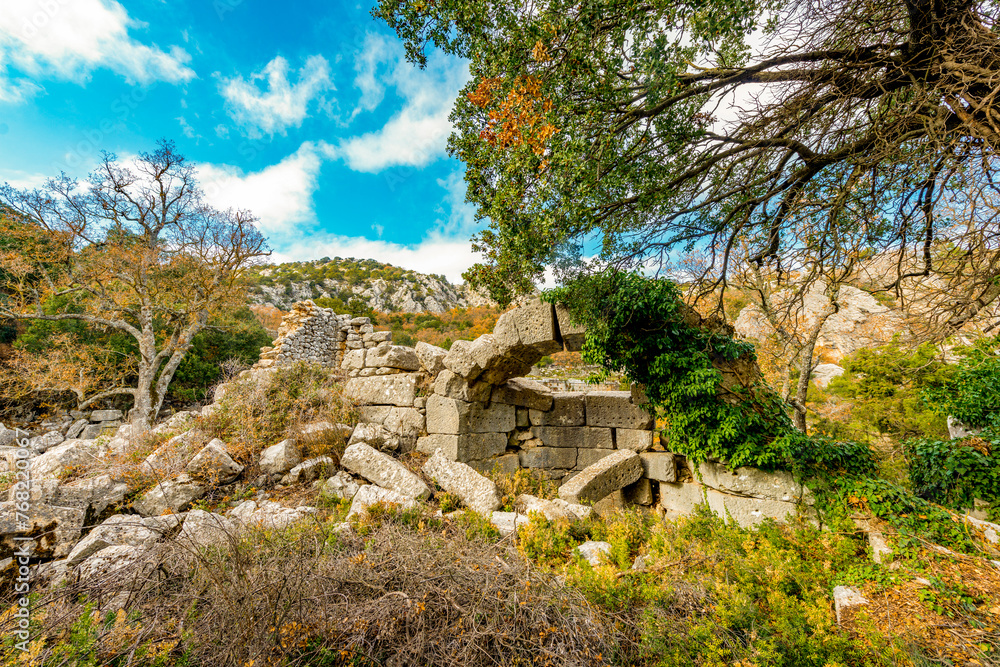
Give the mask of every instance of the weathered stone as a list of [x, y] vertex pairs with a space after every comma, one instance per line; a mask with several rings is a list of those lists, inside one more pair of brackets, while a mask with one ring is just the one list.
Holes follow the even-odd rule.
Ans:
[[530, 523], [530, 518], [526, 515], [515, 512], [507, 512], [493, 511], [490, 516], [490, 521], [502, 535], [509, 535], [515, 532], [517, 528]]
[[1000, 525], [986, 521], [978, 519], [968, 515], [965, 515], [961, 518], [968, 524], [988, 542], [994, 545], [1000, 544]]
[[482, 514], [488, 514], [500, 507], [501, 501], [499, 493], [495, 484], [466, 464], [450, 460], [439, 450], [423, 466], [424, 472], [447, 492], [457, 495], [467, 507]]
[[268, 475], [282, 475], [288, 472], [302, 461], [302, 452], [294, 440], [286, 439], [263, 450], [259, 462], [260, 471]]
[[432, 376], [436, 376], [445, 369], [444, 359], [448, 353], [448, 351], [440, 347], [429, 344], [423, 341], [418, 341], [415, 348], [415, 352], [422, 367]]
[[558, 392], [553, 394], [553, 408], [549, 411], [540, 411], [532, 408], [529, 413], [531, 423], [536, 426], [582, 426], [586, 424], [585, 411], [585, 394], [581, 392]]
[[521, 467], [528, 468], [557, 469], [570, 469], [576, 466], [578, 449], [573, 448], [537, 447], [522, 451], [518, 454]]
[[971, 436], [978, 435], [982, 432], [983, 428], [979, 427], [972, 427], [960, 421], [949, 415], [947, 418], [947, 425], [950, 439], [961, 439]]
[[84, 429], [90, 422], [86, 419], [78, 419], [72, 424], [66, 432], [66, 439], [78, 439]]
[[642, 464], [637, 453], [627, 450], [616, 450], [613, 454], [602, 459], [588, 467], [559, 488], [558, 496], [571, 503], [597, 502], [609, 494], [636, 481], [642, 475]]
[[811, 379], [819, 388], [824, 389], [827, 387], [831, 380], [844, 374], [846, 370], [841, 366], [830, 363], [824, 363], [816, 366], [813, 370], [811, 375]]
[[575, 469], [582, 470], [612, 454], [616, 450], [608, 449], [591, 449], [579, 448]]
[[507, 435], [502, 433], [468, 433], [459, 435], [453, 434], [438, 434], [434, 433], [418, 439], [417, 444], [417, 451], [433, 455], [439, 448], [445, 456], [451, 460], [466, 462], [477, 460], [487, 459], [504, 453], [507, 445]]
[[103, 436], [110, 437], [121, 424], [119, 421], [112, 421], [108, 422], [102, 422], [95, 424], [91, 424], [84, 428], [80, 436], [80, 440], [93, 440]]
[[343, 471], [339, 471], [327, 480], [322, 487], [322, 493], [330, 497], [343, 500], [348, 500], [352, 499], [360, 487], [349, 474]]
[[33, 478], [38, 479], [45, 477], [57, 477], [62, 472], [69, 468], [87, 466], [97, 463], [105, 450], [92, 441], [80, 440], [67, 440], [33, 459], [31, 465], [31, 473]]
[[531, 432], [547, 446], [556, 447], [573, 447], [591, 449], [614, 449], [611, 429], [603, 428], [575, 427], [534, 426]]
[[316, 513], [316, 508], [304, 506], [293, 508], [285, 507], [276, 502], [270, 501], [245, 501], [228, 513], [229, 518], [241, 526], [280, 530], [285, 528]]
[[772, 499], [788, 503], [801, 502], [811, 503], [813, 500], [810, 492], [795, 480], [791, 474], [785, 471], [766, 472], [756, 468], [741, 467], [732, 472], [722, 463], [707, 461], [696, 466], [689, 460], [689, 466], [693, 475], [701, 484], [726, 493], [757, 498]]
[[291, 469], [281, 480], [281, 484], [303, 484], [317, 479], [322, 475], [324, 471], [332, 470], [336, 465], [333, 459], [328, 456], [321, 456], [301, 462]]
[[375, 485], [365, 485], [360, 488], [354, 496], [347, 518], [366, 511], [370, 507], [378, 503], [393, 504], [398, 506], [402, 509], [409, 509], [417, 506], [418, 502], [415, 498], [409, 497], [392, 490]]
[[346, 449], [341, 459], [342, 466], [378, 485], [410, 498], [426, 499], [430, 494], [430, 490], [419, 477], [412, 473], [400, 462], [363, 443], [356, 443]]
[[606, 392], [593, 392], [586, 395], [587, 425], [626, 429], [649, 430], [653, 425], [653, 419], [644, 409], [632, 403], [630, 391], [608, 391]]
[[351, 378], [346, 384], [344, 390], [345, 395], [357, 404], [384, 405], [394, 405], [402, 407], [412, 407], [416, 391], [416, 376], [412, 374], [398, 374], [392, 375], [363, 378]]
[[194, 444], [199, 438], [197, 432], [190, 431], [171, 438], [158, 447], [144, 460], [140, 467], [141, 471], [146, 474], [150, 474], [157, 479], [163, 479], [184, 468], [186, 463], [191, 455]]
[[559, 336], [559, 332], [553, 305], [536, 299], [511, 311], [513, 322], [516, 327], [521, 345], [529, 348], [540, 357], [561, 351], [563, 346]]
[[[134, 515], [115, 515], [93, 529], [90, 533], [74, 546], [65, 563], [72, 568], [94, 554], [108, 547], [121, 545], [140, 546], [148, 545], [160, 539], [169, 529], [154, 522], [168, 517], [144, 518]], [[169, 517], [175, 519], [173, 525], [178, 525], [181, 521], [176, 517]]]
[[365, 358], [365, 366], [369, 367], [398, 369], [406, 371], [415, 371], [420, 369], [420, 361], [414, 349], [409, 347], [382, 343], [379, 347], [369, 350]]
[[615, 445], [617, 449], [627, 449], [640, 453], [645, 452], [651, 448], [653, 444], [653, 432], [648, 430], [624, 429], [615, 429]]
[[496, 361], [500, 355], [492, 334], [485, 334], [472, 341], [455, 341], [444, 360], [445, 367], [457, 375], [470, 382], [477, 378]]
[[591, 566], [596, 567], [604, 562], [611, 550], [611, 543], [600, 541], [588, 541], [579, 545], [576, 550]]
[[693, 483], [668, 483], [660, 482], [660, 504], [671, 518], [691, 514], [697, 505], [706, 504], [716, 514], [743, 527], [754, 527], [769, 518], [779, 522], [786, 522], [789, 515], [795, 516], [799, 508], [795, 503], [766, 498], [759, 498], [727, 494], [712, 488]]
[[555, 304], [555, 310], [559, 331], [565, 350], [577, 352], [582, 350], [585, 339], [586, 329], [585, 325], [575, 324], [567, 308], [561, 304]]
[[634, 483], [622, 489], [625, 500], [629, 503], [637, 505], [648, 506], [653, 504], [653, 496], [651, 483], [648, 478], [642, 477]]
[[511, 453], [495, 457], [479, 460], [472, 460], [466, 461], [467, 464], [481, 474], [491, 474], [514, 475], [520, 468], [519, 456], [515, 453]]
[[343, 360], [341, 363], [341, 368], [348, 371], [355, 371], [360, 370], [366, 366], [366, 351], [363, 347], [359, 349], [349, 350], [344, 354]]
[[849, 620], [853, 612], [848, 612], [853, 608], [868, 605], [868, 601], [858, 589], [846, 586], [835, 586], [833, 592], [836, 618], [839, 626]]
[[366, 443], [380, 451], [387, 452], [392, 452], [400, 450], [400, 436], [389, 431], [386, 427], [381, 424], [365, 423], [359, 423], [355, 428], [348, 443], [350, 445], [360, 442]]
[[675, 456], [672, 452], [644, 452], [639, 455], [643, 466], [643, 476], [655, 481], [668, 482], [677, 482], [677, 472]]
[[493, 402], [529, 408], [542, 411], [547, 411], [551, 409], [553, 404], [552, 394], [546, 386], [538, 382], [525, 378], [512, 378], [502, 385], [493, 388], [491, 400]]
[[471, 385], [462, 378], [449, 370], [445, 369], [438, 374], [434, 384], [434, 393], [446, 397], [468, 402], [484, 402], [488, 400], [492, 391], [492, 386], [485, 383], [478, 383]]
[[[533, 364], [520, 356], [499, 354], [491, 363], [489, 367], [479, 376], [477, 382], [487, 384], [491, 386], [500, 385], [513, 378], [522, 377], [530, 373]], [[530, 358], [535, 359], [535, 355], [531, 354]]]
[[345, 424], [335, 424], [328, 421], [315, 421], [302, 426], [298, 433], [298, 439], [303, 442], [311, 443], [335, 441], [344, 442], [349, 438], [353, 430], [351, 427]]
[[237, 529], [236, 525], [223, 515], [207, 512], [203, 510], [192, 510], [186, 514], [181, 530], [175, 539], [181, 544], [190, 547], [218, 547], [226, 545], [236, 539]]
[[875, 563], [882, 564], [891, 562], [893, 558], [893, 551], [889, 546], [881, 532], [875, 530], [867, 532], [869, 546], [872, 552], [872, 558]]
[[[106, 548], [92, 555], [80, 564], [78, 570], [78, 576], [82, 582], [99, 582], [103, 592], [108, 592], [129, 586], [133, 579], [143, 575], [139, 570], [146, 554], [146, 547], [127, 545], [114, 545]], [[119, 581], [116, 587], [112, 585], [115, 580]]]
[[516, 428], [529, 428], [531, 424], [530, 423], [529, 410], [526, 408], [520, 408], [516, 408]]
[[90, 417], [90, 421], [95, 422], [104, 422], [120, 420], [123, 418], [123, 413], [119, 410], [96, 410], [91, 413]]
[[446, 433], [453, 434], [509, 432], [515, 429], [515, 410], [513, 406], [501, 404], [495, 404], [488, 407], [480, 403], [469, 403], [436, 395], [429, 397], [427, 403], [426, 428], [429, 433]]
[[[19, 502], [0, 502], [0, 558], [11, 557], [14, 552], [24, 547], [36, 558], [50, 559], [66, 557], [80, 538], [85, 515], [81, 509], [41, 504], [34, 504], [25, 512], [18, 508]], [[23, 538], [31, 538], [29, 542]]]
[[77, 480], [58, 487], [51, 500], [52, 504], [84, 510], [88, 522], [98, 519], [105, 511], [109, 507], [123, 503], [130, 490], [127, 483], [114, 480], [110, 475], [101, 475], [96, 477]]
[[140, 514], [144, 516], [158, 516], [168, 512], [176, 513], [184, 510], [195, 500], [202, 497], [208, 490], [205, 486], [197, 482], [185, 472], [173, 479], [160, 482], [155, 485], [140, 498], [133, 503], [133, 508]]
[[65, 437], [58, 431], [49, 431], [43, 435], [37, 436], [29, 439], [28, 444], [29, 447], [39, 453], [43, 453], [49, 449], [60, 444], [65, 441]]
[[219, 439], [214, 439], [194, 456], [186, 467], [187, 472], [196, 479], [212, 484], [224, 484], [234, 481], [245, 468], [233, 460], [226, 450], [224, 442]]
[[521, 494], [515, 501], [517, 508], [522, 512], [529, 515], [534, 512], [539, 512], [549, 520], [564, 520], [574, 521], [587, 519], [592, 515], [592, 509], [584, 505], [571, 504], [561, 499], [549, 500], [543, 499], [527, 494]]

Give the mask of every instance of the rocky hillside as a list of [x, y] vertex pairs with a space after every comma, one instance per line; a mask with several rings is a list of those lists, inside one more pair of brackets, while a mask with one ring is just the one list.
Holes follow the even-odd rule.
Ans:
[[368, 259], [338, 258], [264, 266], [259, 269], [250, 296], [252, 303], [288, 310], [298, 301], [323, 299], [327, 301], [321, 305], [345, 311], [355, 299], [355, 310], [360, 304], [380, 312], [423, 313], [441, 313], [456, 307], [472, 307], [490, 304], [489, 300], [463, 285], [453, 285], [442, 275], [426, 275]]

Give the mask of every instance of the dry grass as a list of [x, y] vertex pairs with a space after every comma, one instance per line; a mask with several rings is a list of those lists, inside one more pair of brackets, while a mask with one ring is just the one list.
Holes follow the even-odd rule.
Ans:
[[467, 538], [461, 528], [428, 516], [402, 515], [380, 508], [358, 531], [334, 536], [329, 524], [308, 523], [287, 531], [247, 533], [217, 549], [191, 550], [175, 540], [167, 543], [140, 567], [99, 582], [92, 581], [50, 594], [35, 607], [41, 641], [37, 664], [58, 664], [71, 642], [81, 640], [81, 619], [87, 612], [80, 596], [105, 605], [122, 585], [129, 592], [124, 614], [109, 606], [105, 622], [87, 624], [87, 643], [102, 664], [158, 664], [147, 656], [155, 652], [165, 665], [176, 665], [183, 654], [188, 665], [234, 666], [289, 665], [575, 665], [607, 665], [613, 652], [611, 626], [578, 595], [530, 566], [507, 541], [493, 542]]

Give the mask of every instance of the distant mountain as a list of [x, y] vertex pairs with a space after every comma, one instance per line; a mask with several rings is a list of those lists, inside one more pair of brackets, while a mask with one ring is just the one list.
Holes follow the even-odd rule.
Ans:
[[354, 311], [369, 309], [384, 312], [417, 313], [442, 313], [456, 307], [472, 307], [489, 305], [493, 302], [464, 285], [453, 285], [442, 275], [430, 275], [404, 269], [370, 259], [337, 258], [263, 266], [257, 269], [250, 295], [251, 303], [287, 310], [296, 302], [311, 299], [323, 306]]

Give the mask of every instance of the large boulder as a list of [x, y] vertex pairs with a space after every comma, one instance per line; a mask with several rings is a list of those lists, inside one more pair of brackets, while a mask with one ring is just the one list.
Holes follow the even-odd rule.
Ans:
[[302, 461], [302, 453], [296, 442], [290, 439], [286, 439], [263, 450], [259, 462], [259, 466], [262, 473], [273, 476], [278, 475], [284, 475]]
[[64, 472], [71, 468], [84, 467], [99, 463], [102, 455], [106, 452], [105, 448], [92, 441], [82, 440], [67, 440], [33, 459], [31, 466], [31, 474], [34, 479], [49, 477], [58, 477]]
[[845, 370], [842, 366], [830, 363], [818, 364], [813, 370], [811, 377], [812, 381], [819, 387], [823, 389], [827, 387], [831, 380], [844, 374]]
[[401, 438], [399, 434], [390, 432], [384, 425], [375, 423], [359, 423], [355, 428], [347, 445], [352, 445], [359, 442], [363, 442], [368, 444], [383, 452], [394, 452], [400, 449], [400, 442]]
[[234, 481], [245, 468], [233, 460], [226, 450], [224, 442], [218, 439], [214, 439], [198, 452], [186, 467], [187, 472], [194, 478], [213, 485], [224, 484]]
[[264, 501], [258, 502], [249, 500], [242, 503], [228, 513], [232, 520], [243, 526], [277, 530], [283, 529], [314, 514], [317, 510], [313, 507], [301, 506], [294, 508], [285, 507], [274, 501]]
[[24, 506], [17, 502], [0, 502], [0, 559], [10, 557], [18, 550], [26, 549], [36, 559], [54, 559], [66, 557], [80, 538], [85, 516], [84, 511], [80, 509], [41, 504], [27, 503], [30, 507], [25, 511]]
[[641, 477], [643, 470], [641, 460], [638, 454], [629, 450], [617, 450], [612, 455], [605, 457], [586, 468], [559, 488], [558, 496], [567, 502], [576, 504], [599, 501], [610, 494], [635, 482]]
[[237, 537], [237, 525], [224, 516], [200, 510], [190, 510], [186, 515], [181, 529], [176, 538], [177, 542], [188, 547], [196, 547], [224, 546]]
[[408, 470], [402, 463], [364, 443], [356, 443], [346, 448], [341, 460], [341, 466], [384, 488], [389, 489], [409, 498], [426, 499], [430, 494], [430, 490], [418, 476]]
[[105, 593], [128, 589], [141, 583], [145, 579], [148, 549], [144, 546], [134, 546], [125, 544], [108, 547], [90, 556], [79, 565], [77, 573], [80, 581], [100, 590]]
[[500, 354], [494, 341], [492, 334], [485, 334], [472, 341], [459, 340], [453, 343], [444, 360], [445, 367], [468, 382], [472, 382], [496, 361]]
[[403, 495], [392, 490], [375, 485], [365, 485], [360, 488], [354, 496], [347, 518], [366, 512], [368, 508], [378, 503], [397, 505], [401, 509], [408, 509], [418, 506], [418, 501], [414, 498]]
[[133, 503], [133, 508], [140, 514], [144, 516], [158, 516], [169, 512], [174, 513], [183, 511], [194, 501], [204, 496], [207, 491], [207, 487], [186, 473], [182, 473], [175, 478], [157, 483], [140, 498]]
[[488, 514], [500, 507], [501, 501], [499, 492], [495, 484], [466, 464], [450, 460], [439, 450], [423, 466], [424, 472], [446, 491], [458, 496], [467, 507], [482, 514]]
[[171, 515], [160, 517], [140, 517], [136, 515], [114, 515], [101, 524], [92, 529], [90, 533], [74, 546], [66, 561], [67, 566], [76, 566], [92, 555], [108, 547], [121, 545], [146, 546], [171, 533], [181, 522], [181, 515]]

